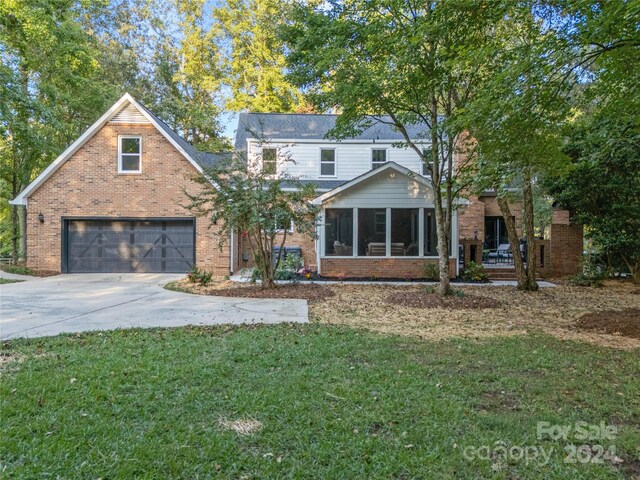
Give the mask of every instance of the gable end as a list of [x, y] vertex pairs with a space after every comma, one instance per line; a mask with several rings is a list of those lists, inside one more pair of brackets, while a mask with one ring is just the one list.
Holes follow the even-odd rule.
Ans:
[[116, 113], [113, 117], [109, 122], [109, 124], [149, 124], [151, 123], [142, 112], [133, 105], [129, 104]]

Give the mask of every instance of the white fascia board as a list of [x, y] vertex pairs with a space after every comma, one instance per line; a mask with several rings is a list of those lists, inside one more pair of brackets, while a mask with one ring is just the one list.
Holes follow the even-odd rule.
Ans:
[[90, 138], [94, 135], [96, 131], [100, 128], [113, 116], [119, 111], [127, 99], [128, 94], [125, 94], [104, 114], [61, 154], [33, 181], [14, 199], [8, 202], [13, 205], [27, 205], [27, 197], [34, 191], [46, 180], [70, 157]]
[[193, 165], [199, 173], [203, 174], [204, 172], [203, 168], [168, 134], [165, 131], [163, 127], [159, 125], [155, 118], [147, 113], [146, 109], [141, 106], [130, 94], [127, 93], [123, 96], [132, 104], [151, 122], [157, 130], [161, 132], [164, 137]]

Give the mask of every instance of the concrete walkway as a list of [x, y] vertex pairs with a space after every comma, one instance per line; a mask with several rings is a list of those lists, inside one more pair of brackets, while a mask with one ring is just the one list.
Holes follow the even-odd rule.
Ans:
[[184, 275], [146, 274], [70, 274], [28, 280], [24, 282], [0, 285], [0, 340], [22, 337], [36, 337], [97, 330], [143, 327], [172, 327], [190, 325], [210, 325], [255, 323], [308, 322], [307, 300], [234, 298], [193, 295], [165, 290], [162, 286], [172, 280], [181, 279]]

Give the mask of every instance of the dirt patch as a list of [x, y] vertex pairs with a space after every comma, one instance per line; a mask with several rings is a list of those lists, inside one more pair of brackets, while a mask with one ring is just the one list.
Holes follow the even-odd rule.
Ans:
[[415, 291], [412, 292], [400, 291], [389, 295], [386, 300], [389, 304], [413, 308], [443, 308], [452, 310], [459, 309], [474, 309], [497, 308], [502, 304], [498, 300], [491, 298], [468, 295], [456, 296], [458, 295], [452, 295], [444, 297], [440, 295], [432, 293], [424, 293], [416, 295]]
[[300, 299], [307, 300], [310, 304], [323, 301], [335, 295], [334, 291], [326, 285], [316, 284], [292, 284], [280, 285], [273, 289], [264, 289], [257, 285], [232, 282], [228, 281], [210, 284], [206, 287], [191, 283], [186, 280], [182, 280], [170, 288], [184, 292], [216, 296], [231, 297], [254, 298], [295, 299]]
[[626, 477], [632, 479], [640, 479], [640, 460], [632, 460], [622, 464], [622, 469], [625, 473]]
[[577, 321], [576, 325], [578, 329], [596, 331], [604, 334], [617, 335], [640, 339], [640, 309], [628, 309], [620, 311], [600, 311], [582, 315]]
[[389, 297], [396, 294], [407, 296], [424, 296], [424, 287], [416, 286], [362, 285], [330, 285], [336, 295], [309, 306], [310, 320], [321, 323], [346, 325], [378, 332], [437, 340], [457, 337], [476, 338], [521, 335], [539, 332], [550, 334], [562, 340], [576, 340], [613, 348], [630, 349], [640, 348], [640, 339], [617, 335], [604, 334], [593, 330], [581, 330], [576, 328], [576, 320], [583, 314], [607, 310], [640, 309], [640, 296], [628, 293], [638, 287], [628, 283], [615, 282], [598, 288], [580, 287], [565, 285], [552, 288], [543, 288], [534, 293], [521, 292], [512, 287], [480, 286], [466, 286], [456, 287], [466, 295], [486, 299], [492, 299], [500, 303], [498, 307], [489, 309], [477, 308], [419, 308], [388, 302]]
[[262, 423], [254, 419], [241, 419], [232, 421], [224, 419], [220, 419], [220, 425], [226, 429], [231, 430], [240, 435], [249, 435], [257, 432], [262, 429]]

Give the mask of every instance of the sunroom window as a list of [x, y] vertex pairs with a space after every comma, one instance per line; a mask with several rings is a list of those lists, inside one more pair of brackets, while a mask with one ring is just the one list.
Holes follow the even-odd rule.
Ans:
[[358, 256], [386, 256], [386, 209], [363, 209], [358, 209]]
[[141, 136], [119, 136], [118, 172], [123, 173], [141, 173]]
[[353, 209], [327, 209], [325, 212], [325, 225], [324, 229], [325, 235], [325, 255], [346, 256], [353, 256]]
[[391, 209], [391, 256], [419, 256], [419, 209]]

